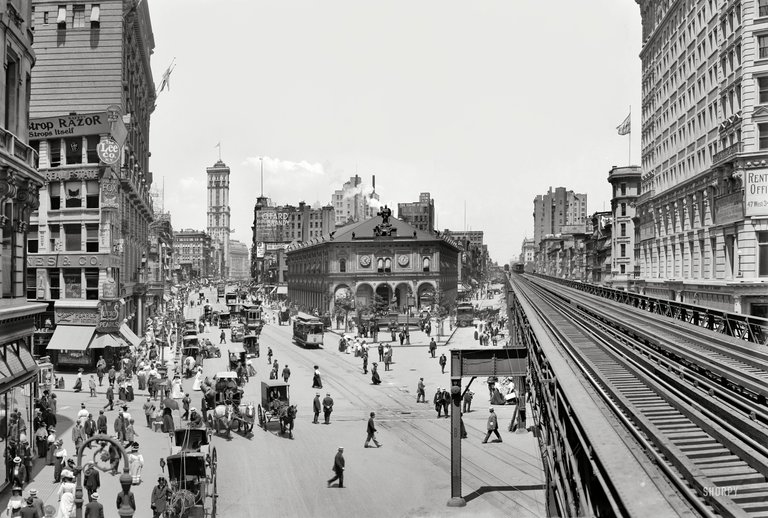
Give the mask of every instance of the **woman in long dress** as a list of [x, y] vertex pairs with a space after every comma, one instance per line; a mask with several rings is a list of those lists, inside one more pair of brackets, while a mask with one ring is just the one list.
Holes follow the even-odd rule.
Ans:
[[179, 399], [183, 398], [183, 395], [181, 387], [181, 379], [177, 377], [173, 379], [172, 386], [172, 396], [170, 396], [174, 399]]
[[202, 376], [202, 370], [198, 369], [195, 379], [193, 383], [193, 391], [197, 391], [201, 390]]
[[144, 464], [144, 460], [142, 455], [138, 453], [139, 449], [138, 445], [134, 443], [131, 453], [129, 455], [129, 468], [132, 479], [132, 484], [137, 485], [141, 483], [141, 472]]
[[63, 494], [62, 495], [59, 504], [58, 511], [54, 518], [70, 518], [75, 516], [75, 509], [74, 494], [68, 492]]

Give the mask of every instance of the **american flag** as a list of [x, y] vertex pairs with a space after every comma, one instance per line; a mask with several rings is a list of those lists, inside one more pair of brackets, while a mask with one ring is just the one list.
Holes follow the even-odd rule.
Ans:
[[631, 112], [620, 125], [616, 128], [619, 135], [625, 135], [631, 133]]

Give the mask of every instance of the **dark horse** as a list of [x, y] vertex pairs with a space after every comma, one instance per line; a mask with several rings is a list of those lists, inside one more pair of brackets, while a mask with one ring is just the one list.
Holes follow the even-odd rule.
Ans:
[[286, 405], [281, 407], [279, 415], [280, 428], [281, 428], [280, 434], [283, 435], [287, 430], [291, 439], [293, 438], [294, 420], [297, 414], [297, 409], [296, 405]]

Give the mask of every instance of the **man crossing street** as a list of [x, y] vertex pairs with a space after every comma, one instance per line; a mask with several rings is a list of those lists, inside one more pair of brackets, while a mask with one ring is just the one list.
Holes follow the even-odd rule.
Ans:
[[324, 416], [324, 424], [330, 424], [330, 418], [333, 408], [334, 402], [329, 393], [327, 393], [325, 398], [324, 398], [322, 403]]
[[321, 409], [320, 394], [318, 391], [313, 401], [313, 407], [314, 415], [313, 424], [318, 424], [318, 420]]
[[376, 440], [375, 434], [377, 430], [375, 426], [374, 421], [375, 413], [371, 411], [367, 426], [367, 438], [364, 445], [364, 448], [368, 448], [371, 440], [372, 440], [378, 449], [383, 445]]

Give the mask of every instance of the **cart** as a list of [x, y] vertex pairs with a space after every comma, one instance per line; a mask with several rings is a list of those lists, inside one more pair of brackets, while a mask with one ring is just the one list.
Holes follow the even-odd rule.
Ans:
[[167, 516], [174, 518], [198, 517], [203, 518], [215, 518], [217, 507], [217, 457], [215, 447], [209, 453], [199, 452], [182, 452], [168, 456], [166, 460], [168, 472], [170, 494]]
[[214, 377], [214, 406], [206, 411], [206, 418], [209, 428], [219, 434], [222, 430], [226, 431], [228, 437], [233, 429], [244, 435], [249, 434], [253, 429], [255, 421], [256, 409], [253, 403], [243, 403], [243, 389], [238, 386], [236, 375], [232, 372], [219, 372]]
[[204, 358], [221, 358], [221, 351], [218, 345], [216, 345], [208, 339], [203, 339], [202, 349]]
[[297, 407], [290, 404], [289, 388], [289, 384], [282, 381], [272, 380], [261, 382], [261, 403], [257, 410], [259, 417], [259, 425], [266, 431], [269, 423], [273, 420], [279, 421], [280, 427], [280, 433], [283, 434], [288, 431], [292, 439], [293, 424], [297, 411]]
[[243, 342], [243, 346], [246, 353], [253, 356], [260, 357], [259, 344], [258, 340], [259, 338], [258, 334], [249, 334], [244, 337]]
[[232, 323], [230, 329], [230, 342], [239, 342], [243, 341], [244, 335], [245, 337], [244, 326], [241, 324], [236, 324]]

